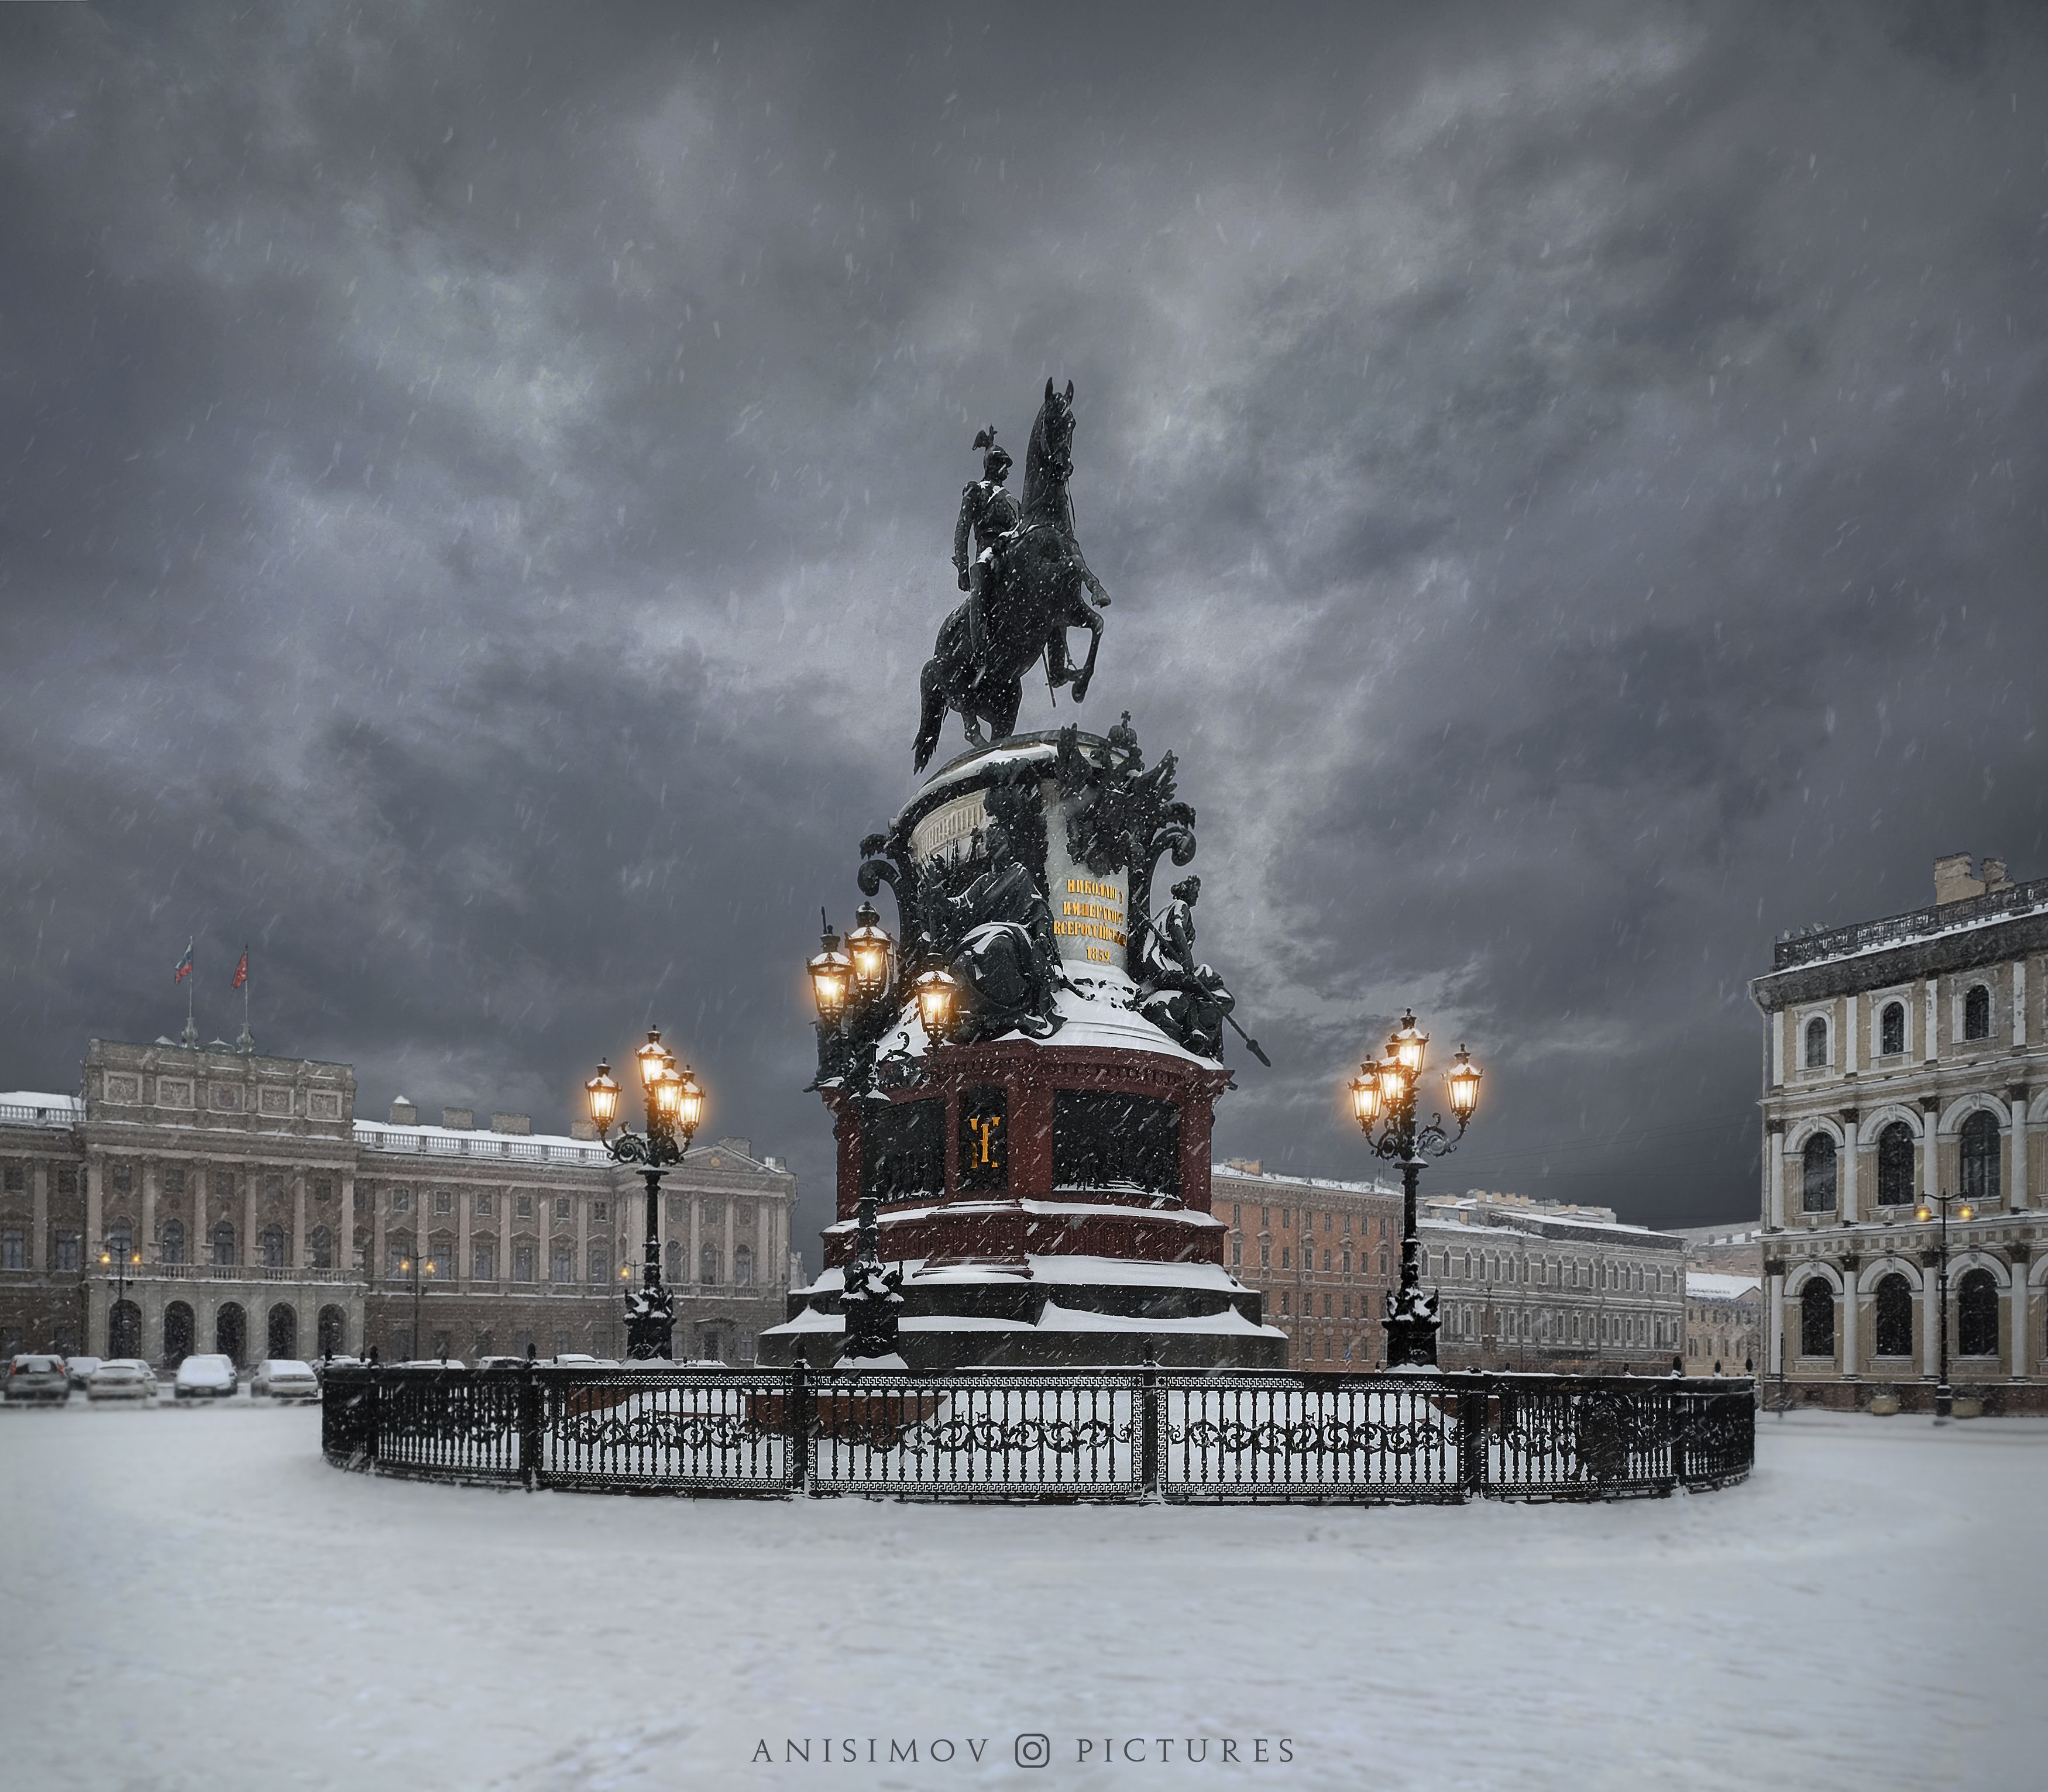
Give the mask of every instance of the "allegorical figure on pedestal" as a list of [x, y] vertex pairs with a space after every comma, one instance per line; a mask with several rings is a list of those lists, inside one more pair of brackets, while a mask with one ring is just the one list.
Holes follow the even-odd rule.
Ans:
[[1162, 1030], [1200, 1057], [1220, 1058], [1223, 1026], [1235, 1007], [1235, 999], [1212, 967], [1197, 960], [1193, 907], [1201, 890], [1199, 876], [1191, 875], [1173, 886], [1169, 903], [1151, 922], [1140, 949], [1138, 1010]]
[[956, 1039], [991, 1038], [1014, 1030], [1037, 1039], [1050, 1036], [1060, 1025], [1054, 1000], [1060, 982], [1057, 943], [1049, 906], [1036, 879], [1015, 853], [1008, 828], [994, 820], [981, 837], [988, 865], [961, 893], [950, 896], [935, 893], [930, 924], [934, 936], [949, 943], [950, 968], [966, 992], [965, 1011]]

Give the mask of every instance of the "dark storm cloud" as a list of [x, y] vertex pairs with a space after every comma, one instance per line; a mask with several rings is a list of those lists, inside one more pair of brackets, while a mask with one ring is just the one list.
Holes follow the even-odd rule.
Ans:
[[1403, 999], [1489, 1065], [1489, 1110], [1460, 1173], [1671, 1220], [1741, 1212], [1751, 1199], [1757, 1025], [1743, 988], [1782, 926], [1915, 906], [1937, 851], [2003, 848], [2020, 875], [2048, 873], [2040, 796], [2045, 44], [2026, 9], [1884, 8], [1087, 9], [1001, 20], [938, 10], [7, 9], [0, 14], [0, 593], [8, 638], [0, 737], [10, 938], [0, 1083], [66, 1087], [84, 1038], [176, 1030], [169, 968], [196, 929], [208, 1031], [232, 1032], [225, 975], [244, 937], [257, 941], [256, 1030], [267, 1048], [352, 1058], [370, 1112], [395, 1092], [564, 1119], [583, 1067], [650, 1014], [676, 1029], [717, 1095], [716, 1124], [790, 1153], [820, 1206], [828, 1158], [795, 976], [821, 899], [845, 917], [854, 844], [907, 794], [916, 670], [952, 594], [948, 532], [973, 428], [992, 418], [1020, 448], [1045, 377], [1076, 379], [1082, 537], [1115, 596], [1090, 718], [1128, 708], [1202, 812], [1203, 938], [1281, 1069], [1243, 1071], [1221, 1145], [1323, 1173], [1360, 1167], [1332, 1091]]

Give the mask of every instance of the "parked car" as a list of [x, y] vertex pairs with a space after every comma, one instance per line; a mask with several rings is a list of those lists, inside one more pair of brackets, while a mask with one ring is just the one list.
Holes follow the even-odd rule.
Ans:
[[415, 1360], [401, 1362], [388, 1366], [396, 1368], [413, 1370], [464, 1370], [467, 1366], [464, 1360], [451, 1357], [446, 1360], [436, 1359]]
[[119, 1399], [153, 1400], [158, 1392], [155, 1371], [149, 1363], [140, 1359], [117, 1359], [102, 1361], [86, 1380], [86, 1391], [88, 1400]]
[[68, 1378], [71, 1385], [75, 1390], [85, 1388], [91, 1375], [101, 1366], [103, 1360], [100, 1357], [81, 1355], [68, 1357], [65, 1360]]
[[258, 1363], [250, 1385], [251, 1397], [265, 1396], [280, 1400], [318, 1401], [321, 1396], [319, 1379], [308, 1363], [294, 1360], [266, 1360]]
[[12, 1357], [4, 1389], [5, 1402], [61, 1403], [68, 1402], [72, 1388], [62, 1356], [25, 1352]]
[[231, 1398], [236, 1391], [239, 1379], [233, 1360], [223, 1354], [189, 1355], [180, 1364], [174, 1380], [174, 1397], [176, 1400]]
[[597, 1366], [599, 1360], [588, 1353], [558, 1352], [552, 1360], [554, 1366], [586, 1367]]

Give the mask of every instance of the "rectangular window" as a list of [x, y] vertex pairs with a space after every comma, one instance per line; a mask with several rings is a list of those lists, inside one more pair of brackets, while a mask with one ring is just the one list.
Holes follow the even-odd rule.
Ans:
[[483, 1218], [494, 1217], [495, 1203], [493, 1194], [487, 1192], [479, 1193], [475, 1197], [475, 1212], [477, 1217]]
[[274, 1200], [281, 1199], [285, 1192], [285, 1178], [281, 1173], [270, 1173], [265, 1176], [265, 1192], [266, 1197]]
[[0, 1231], [0, 1269], [21, 1270], [27, 1268], [26, 1239], [24, 1229], [18, 1228], [9, 1228]]
[[1239, 1204], [1234, 1203], [1232, 1208], [1232, 1223], [1234, 1228], [1241, 1224], [1241, 1209]]
[[335, 1195], [335, 1181], [332, 1177], [322, 1176], [315, 1177], [312, 1181], [312, 1190], [315, 1200], [323, 1202], [332, 1200]]
[[25, 1178], [23, 1167], [17, 1164], [10, 1164], [6, 1166], [4, 1172], [4, 1192], [11, 1194], [24, 1193], [25, 1188]]
[[483, 1239], [473, 1240], [473, 1279], [483, 1281], [494, 1281], [496, 1276], [495, 1241]]
[[523, 1283], [532, 1283], [535, 1278], [536, 1248], [529, 1243], [515, 1246], [513, 1255], [514, 1280]]
[[575, 1280], [574, 1254], [572, 1246], [558, 1245], [553, 1249], [551, 1255], [551, 1281], [558, 1284], [567, 1284]]
[[1290, 1315], [1290, 1295], [1283, 1291], [1281, 1296], [1281, 1316], [1286, 1317]]
[[185, 1192], [186, 1183], [185, 1171], [182, 1166], [173, 1166], [165, 1168], [163, 1178], [164, 1193], [169, 1197], [182, 1197]]
[[594, 1222], [603, 1223], [608, 1220], [608, 1202], [599, 1200], [592, 1202], [592, 1218]]
[[1263, 1241], [1259, 1247], [1259, 1264], [1262, 1268], [1267, 1268], [1270, 1266], [1270, 1245]]
[[558, 1221], [567, 1221], [572, 1217], [570, 1197], [557, 1197], [554, 1202], [554, 1218]]
[[81, 1251], [80, 1234], [76, 1232], [63, 1231], [55, 1234], [52, 1268], [60, 1272], [76, 1272], [80, 1267]]
[[57, 1177], [57, 1193], [63, 1196], [74, 1196], [77, 1192], [77, 1179], [76, 1169], [68, 1166], [59, 1169]]
[[1341, 1266], [1343, 1274], [1348, 1275], [1352, 1273], [1352, 1252], [1347, 1249], [1341, 1255]]
[[437, 1215], [448, 1215], [452, 1213], [453, 1202], [452, 1190], [435, 1190], [433, 1197], [433, 1211]]
[[1243, 1247], [1241, 1236], [1234, 1236], [1232, 1243], [1232, 1256], [1231, 1260], [1233, 1266], [1241, 1266], [1243, 1259]]
[[1291, 1248], [1283, 1246], [1281, 1253], [1281, 1267], [1284, 1270], [1290, 1267]]
[[211, 1190], [212, 1197], [215, 1200], [232, 1200], [235, 1193], [235, 1178], [232, 1171], [216, 1169], [211, 1175]]
[[515, 1217], [521, 1219], [531, 1219], [533, 1215], [533, 1196], [529, 1193], [522, 1193], [515, 1196]]
[[411, 1192], [406, 1188], [394, 1188], [390, 1192], [390, 1210], [396, 1212], [406, 1212], [411, 1210]]
[[1260, 1224], [1261, 1230], [1269, 1230], [1270, 1226], [1270, 1211], [1269, 1208], [1262, 1207]]

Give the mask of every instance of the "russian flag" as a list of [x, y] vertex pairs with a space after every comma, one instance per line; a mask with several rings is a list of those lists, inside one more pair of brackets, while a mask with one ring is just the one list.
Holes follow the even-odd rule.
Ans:
[[245, 948], [235, 969], [231, 987], [231, 990], [241, 988], [248, 979], [248, 948], [245, 944]]
[[193, 969], [193, 957], [192, 944], [189, 940], [187, 949], [175, 970], [173, 979], [174, 986], [192, 973]]

